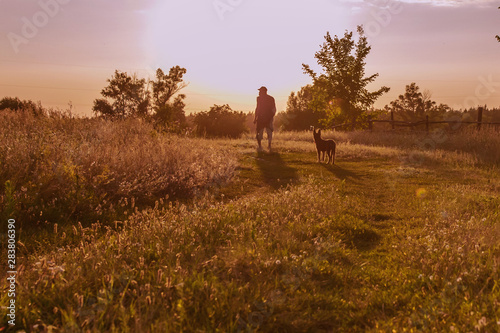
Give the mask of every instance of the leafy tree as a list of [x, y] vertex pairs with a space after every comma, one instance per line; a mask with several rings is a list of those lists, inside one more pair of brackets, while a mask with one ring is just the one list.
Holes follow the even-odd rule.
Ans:
[[198, 135], [212, 137], [225, 137], [236, 138], [240, 137], [243, 133], [248, 132], [248, 130], [245, 123], [247, 116], [242, 112], [233, 111], [228, 104], [224, 105], [215, 105], [208, 111], [201, 112], [196, 114], [193, 121], [196, 127], [196, 134]]
[[[110, 84], [101, 91], [102, 96], [106, 99], [95, 99], [94, 104], [93, 111], [98, 115], [124, 118], [128, 116], [145, 116], [148, 114], [149, 100], [149, 92], [146, 87], [146, 80], [137, 78], [135, 74], [130, 76], [125, 72], [121, 72], [116, 70], [113, 77], [106, 81]], [[112, 102], [108, 102], [109, 98]]]
[[326, 41], [321, 48], [314, 56], [324, 72], [319, 75], [312, 70], [309, 65], [303, 64], [303, 71], [312, 77], [314, 86], [321, 92], [316, 95], [313, 105], [317, 110], [324, 109], [323, 125], [329, 126], [339, 122], [350, 122], [354, 125], [356, 121], [361, 120], [367, 111], [381, 95], [389, 91], [388, 86], [372, 92], [368, 91], [366, 87], [377, 78], [378, 74], [365, 77], [365, 60], [371, 49], [367, 42], [362, 26], [358, 26], [357, 30], [359, 37], [357, 44], [353, 39], [353, 33], [346, 31], [342, 39], [337, 36], [331, 37], [329, 33], [324, 37]]
[[171, 68], [167, 75], [161, 68], [157, 69], [155, 80], [149, 81], [146, 85], [146, 80], [137, 78], [135, 74], [131, 76], [124, 72], [116, 71], [111, 79], [107, 79], [108, 85], [100, 92], [104, 98], [94, 100], [93, 110], [98, 115], [112, 118], [133, 116], [146, 117], [152, 114], [159, 123], [171, 125], [180, 125], [185, 123], [184, 103], [185, 95], [181, 94], [174, 96], [187, 85], [183, 83], [183, 76], [186, 72], [186, 69], [176, 66]]
[[185, 105], [184, 101], [183, 101], [186, 96], [184, 94], [180, 94], [171, 102], [166, 104], [162, 107], [156, 110], [155, 117], [157, 122], [164, 125], [169, 125], [170, 128], [175, 127], [180, 128], [186, 124], [186, 118], [184, 109]]
[[186, 73], [186, 69], [179, 66], [174, 66], [170, 70], [167, 76], [160, 68], [156, 72], [156, 80], [152, 82], [152, 89], [153, 109], [157, 120], [163, 123], [170, 123], [174, 122], [181, 123], [185, 123], [185, 114], [184, 110], [185, 104], [183, 101], [186, 96], [182, 94], [177, 95], [172, 101], [171, 98], [188, 85], [183, 82], [183, 75]]
[[431, 95], [429, 91], [420, 92], [420, 88], [414, 82], [407, 86], [406, 84], [405, 93], [401, 95], [395, 100], [390, 103], [390, 105], [385, 107], [388, 111], [392, 111], [401, 118], [406, 121], [411, 121], [422, 120], [427, 115], [435, 117], [441, 116], [451, 109], [445, 104], [437, 104], [436, 102], [431, 100]]
[[105, 99], [96, 99], [94, 102], [93, 110], [96, 114], [107, 118], [111, 118], [117, 115], [115, 110], [111, 104]]
[[292, 92], [288, 98], [287, 107], [284, 118], [283, 130], [307, 130], [311, 126], [317, 126], [322, 115], [320, 112], [316, 112], [313, 106], [314, 98], [314, 87], [311, 85], [305, 85], [298, 93]]

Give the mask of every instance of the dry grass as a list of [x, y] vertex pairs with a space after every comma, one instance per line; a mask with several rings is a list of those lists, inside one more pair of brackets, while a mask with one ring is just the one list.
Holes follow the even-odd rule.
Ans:
[[109, 219], [115, 217], [115, 211], [126, 202], [133, 202], [138, 206], [152, 205], [155, 201], [168, 195], [172, 198], [191, 198], [211, 187], [222, 185], [230, 180], [236, 165], [234, 155], [205, 140], [184, 138], [156, 132], [148, 123], [131, 119], [119, 122], [111, 122], [95, 119], [74, 119], [58, 115], [50, 117], [34, 117], [29, 114], [2, 112], [0, 134], [0, 162], [2, 166], [0, 171], [1, 197], [5, 215], [13, 214], [25, 222], [24, 227], [35, 224], [68, 221], [105, 219], [100, 215], [107, 214]]

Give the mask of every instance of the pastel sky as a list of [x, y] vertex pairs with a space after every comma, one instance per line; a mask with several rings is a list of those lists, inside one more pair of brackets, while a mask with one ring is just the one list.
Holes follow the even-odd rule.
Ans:
[[374, 91], [384, 84], [392, 89], [375, 106], [382, 107], [404, 92], [405, 85], [416, 82], [422, 90], [430, 90], [433, 100], [458, 108], [477, 105], [500, 106], [500, 45], [494, 37], [500, 33], [500, 13], [498, 1], [484, 0], [405, 0], [178, 0], [0, 0], [0, 97], [13, 96], [42, 102], [44, 106], [64, 108], [71, 102], [77, 114], [90, 115], [93, 102], [116, 69], [144, 77], [152, 76], [157, 67], [167, 70], [177, 64], [187, 69], [186, 80], [190, 85], [182, 91], [187, 95], [187, 112], [207, 110], [214, 104], [228, 104], [235, 110], [254, 111], [258, 87], [265, 85], [277, 101], [279, 110], [284, 110], [289, 93], [312, 81], [302, 71], [302, 63], [315, 65], [314, 53], [318, 51], [326, 33], [342, 36], [346, 30], [355, 31], [357, 25], [364, 25], [372, 50], [367, 59], [366, 74], [379, 73], [379, 77], [371, 87]]

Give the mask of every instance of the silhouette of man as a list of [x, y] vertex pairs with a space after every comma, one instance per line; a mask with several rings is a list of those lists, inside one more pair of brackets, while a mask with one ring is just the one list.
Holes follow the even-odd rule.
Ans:
[[256, 124], [256, 137], [258, 144], [258, 150], [261, 151], [262, 149], [261, 142], [263, 138], [264, 129], [267, 133], [268, 143], [268, 148], [271, 152], [271, 147], [273, 128], [273, 121], [276, 111], [275, 99], [271, 96], [267, 94], [267, 88], [263, 86], [264, 87], [259, 88], [259, 95], [257, 98], [257, 104], [255, 112], [254, 124]]

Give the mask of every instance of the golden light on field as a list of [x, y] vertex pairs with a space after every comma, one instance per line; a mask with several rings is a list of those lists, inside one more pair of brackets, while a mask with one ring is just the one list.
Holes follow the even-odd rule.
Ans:
[[426, 197], [427, 193], [427, 190], [424, 188], [418, 188], [416, 191], [416, 196], [421, 199]]

